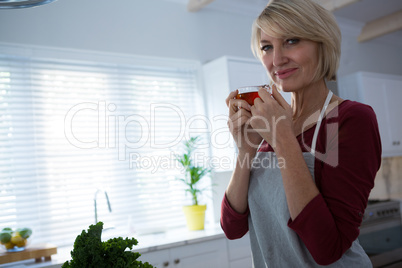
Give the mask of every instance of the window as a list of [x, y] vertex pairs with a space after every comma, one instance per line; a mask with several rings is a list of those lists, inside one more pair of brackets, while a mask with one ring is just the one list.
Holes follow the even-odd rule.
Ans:
[[[192, 135], [189, 130], [195, 131], [203, 120], [202, 98], [197, 88], [197, 62], [175, 61], [64, 51], [35, 48], [24, 48], [28, 55], [4, 53], [4, 47], [0, 60], [0, 227], [31, 227], [34, 231], [32, 239], [36, 242], [52, 242], [59, 246], [71, 245], [79, 232], [95, 222], [94, 201], [96, 195], [98, 220], [104, 222], [104, 228], [112, 227], [126, 231], [144, 232], [184, 226], [185, 222], [181, 207], [189, 202], [190, 198], [184, 194], [183, 187], [175, 178], [182, 173], [173, 157], [183, 139]], [[110, 201], [112, 212], [108, 211], [106, 196], [105, 191]], [[87, 58], [91, 60], [71, 60], [75, 58]], [[50, 59], [42, 55], [52, 55]], [[64, 55], [70, 60], [62, 60]]]

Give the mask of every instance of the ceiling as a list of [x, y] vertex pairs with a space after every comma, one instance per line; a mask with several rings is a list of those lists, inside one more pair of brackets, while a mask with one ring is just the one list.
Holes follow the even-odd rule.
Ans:
[[[355, 22], [362, 27], [368, 22], [385, 16], [393, 13], [399, 10], [402, 10], [402, 0], [362, 0], [337, 10], [333, 12], [337, 18]], [[256, 17], [261, 12], [268, 2], [268, 0], [215, 0], [204, 8], [206, 10], [213, 10], [238, 14], [243, 15]], [[402, 42], [402, 30], [401, 30], [376, 38], [376, 40], [388, 42], [394, 42], [397, 40]], [[184, 8], [189, 0], [164, 0], [167, 1], [183, 4]], [[201, 10], [197, 12], [204, 12]]]
[[372, 20], [394, 13], [395, 11], [402, 10], [402, 0], [360, 0], [360, 1], [350, 5], [340, 10], [334, 11], [334, 16], [341, 17], [365, 23]]

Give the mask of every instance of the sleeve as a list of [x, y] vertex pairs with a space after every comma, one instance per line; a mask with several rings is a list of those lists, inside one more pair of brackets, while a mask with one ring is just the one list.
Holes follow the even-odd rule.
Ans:
[[381, 163], [381, 144], [377, 121], [374, 112], [370, 106], [360, 104], [350, 107], [342, 115], [338, 115], [338, 119], [332, 121], [328, 120], [325, 133], [324, 143], [321, 147], [326, 149], [326, 153], [319, 156], [320, 170], [318, 175], [316, 170], [316, 181], [320, 194], [315, 197], [293, 221], [289, 219], [288, 226], [298, 234], [317, 263], [321, 265], [328, 265], [340, 259], [346, 250], [350, 248], [352, 243], [359, 236], [359, 229], [370, 192], [374, 185], [374, 180]]
[[221, 226], [227, 238], [232, 240], [234, 239], [238, 239], [244, 236], [248, 231], [248, 221], [249, 209], [243, 214], [237, 213], [230, 205], [227, 199], [226, 194], [222, 200], [221, 209], [221, 221], [220, 219]]

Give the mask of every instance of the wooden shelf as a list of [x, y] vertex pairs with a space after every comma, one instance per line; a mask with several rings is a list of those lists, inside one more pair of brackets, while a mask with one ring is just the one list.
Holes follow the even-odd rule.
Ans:
[[2, 264], [19, 261], [30, 259], [35, 259], [36, 262], [40, 262], [43, 260], [47, 261], [51, 260], [51, 255], [57, 254], [57, 247], [54, 245], [45, 243], [43, 244], [37, 244], [28, 246], [25, 250], [17, 252], [14, 252], [0, 251], [0, 264]]

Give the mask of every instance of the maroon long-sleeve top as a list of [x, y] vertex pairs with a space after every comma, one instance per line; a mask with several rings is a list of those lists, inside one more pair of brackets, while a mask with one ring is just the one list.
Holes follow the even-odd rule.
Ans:
[[[349, 101], [343, 101], [338, 107], [330, 112], [323, 120], [318, 135], [316, 151], [326, 153], [321, 155], [316, 153], [314, 176], [316, 184], [320, 192], [314, 199], [310, 201], [302, 211], [293, 221], [289, 218], [288, 227], [295, 231], [305, 244], [313, 257], [318, 263], [323, 265], [332, 263], [339, 259], [359, 235], [359, 229], [370, 192], [374, 185], [374, 179], [381, 162], [381, 144], [377, 121], [375, 114], [371, 107], [357, 102]], [[249, 212], [240, 214], [233, 210], [225, 196], [222, 201], [221, 214], [221, 226], [229, 240], [240, 238], [248, 232], [248, 222]], [[302, 151], [307, 152], [311, 146], [315, 127], [312, 127], [297, 137]], [[274, 150], [269, 144], [263, 143], [259, 150], [265, 152]]]

